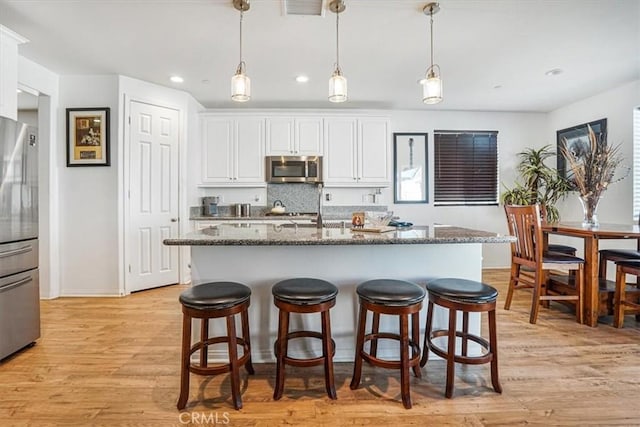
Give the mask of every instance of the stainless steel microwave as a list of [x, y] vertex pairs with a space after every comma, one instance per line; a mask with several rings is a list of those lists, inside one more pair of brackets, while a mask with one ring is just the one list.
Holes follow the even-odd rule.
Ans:
[[266, 181], [273, 183], [315, 183], [322, 182], [322, 156], [266, 156]]

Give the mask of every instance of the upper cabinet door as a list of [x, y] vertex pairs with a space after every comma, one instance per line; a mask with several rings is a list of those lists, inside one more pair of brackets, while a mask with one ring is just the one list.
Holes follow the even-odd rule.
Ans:
[[294, 138], [294, 118], [283, 118], [275, 117], [266, 119], [266, 149], [267, 155], [284, 155], [286, 156], [295, 155]]
[[201, 178], [203, 184], [227, 184], [232, 183], [234, 175], [233, 157], [235, 132], [235, 121], [229, 118], [202, 117], [202, 155]]
[[322, 155], [323, 149], [323, 137], [322, 118], [306, 117], [272, 117], [266, 119], [266, 155], [302, 156], [317, 155]]
[[357, 184], [357, 163], [356, 159], [357, 141], [357, 120], [352, 118], [326, 118], [324, 124], [324, 137], [325, 141], [324, 148], [324, 182], [328, 185], [352, 185]]
[[236, 173], [233, 181], [238, 183], [249, 184], [256, 184], [265, 185], [264, 158], [264, 119], [259, 117], [245, 117], [236, 119], [237, 124], [236, 129], [236, 147], [234, 152]]
[[310, 118], [298, 118], [295, 122], [295, 136], [296, 146], [294, 149], [296, 155], [306, 156], [321, 155], [323, 154], [323, 123], [321, 118]]
[[368, 119], [366, 118], [359, 121], [358, 155], [358, 182], [362, 184], [370, 184], [382, 186], [388, 186], [390, 183], [390, 163], [389, 124], [387, 120], [375, 118]]

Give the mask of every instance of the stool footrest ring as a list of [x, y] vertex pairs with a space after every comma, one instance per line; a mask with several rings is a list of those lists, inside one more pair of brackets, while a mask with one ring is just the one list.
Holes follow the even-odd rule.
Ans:
[[[465, 338], [475, 342], [489, 352], [489, 353], [478, 356], [474, 356], [454, 355], [454, 361], [458, 363], [471, 364], [484, 364], [493, 360], [493, 354], [490, 350], [490, 344], [486, 339], [469, 333], [465, 334], [461, 331], [456, 331], [455, 335], [458, 337]], [[446, 350], [442, 349], [432, 342], [433, 338], [443, 337], [447, 337], [450, 331], [441, 329], [433, 331], [432, 332], [428, 341], [428, 346], [431, 351], [445, 360], [448, 354]]]
[[[227, 363], [214, 366], [201, 366], [191, 362], [189, 366], [189, 371], [198, 375], [211, 375], [223, 373], [231, 371], [231, 364]], [[223, 343], [227, 343], [230, 341], [229, 337], [223, 336], [221, 337], [216, 337], [210, 338], [203, 342], [202, 341], [195, 344], [191, 347], [190, 354], [191, 355], [199, 350], [206, 351], [208, 346], [211, 345]], [[243, 348], [243, 356], [238, 358], [238, 365], [243, 366], [250, 357], [250, 350], [249, 345], [242, 337], [236, 337], [237, 344]]]
[[[323, 364], [325, 360], [325, 356], [320, 356], [312, 358], [296, 358], [285, 355], [284, 360], [285, 363], [292, 366], [303, 367], [315, 366]], [[287, 333], [287, 340], [299, 338], [311, 338], [322, 339], [323, 337], [321, 333], [314, 331], [308, 331], [304, 330], [302, 331], [296, 331]], [[331, 353], [328, 357], [333, 358], [335, 354], [335, 341], [331, 338]], [[279, 340], [276, 340], [274, 344], [274, 353], [277, 359], [279, 355], [278, 345]]]
[[[379, 358], [368, 353], [363, 349], [360, 353], [360, 355], [364, 360], [373, 365], [389, 369], [401, 369], [402, 365], [400, 360], [387, 360]], [[408, 340], [411, 350], [411, 354], [409, 358], [409, 367], [414, 367], [419, 365], [421, 351], [419, 345], [412, 340]], [[381, 339], [390, 339], [400, 341], [401, 339], [400, 334], [388, 333], [373, 333], [364, 335], [364, 342]]]

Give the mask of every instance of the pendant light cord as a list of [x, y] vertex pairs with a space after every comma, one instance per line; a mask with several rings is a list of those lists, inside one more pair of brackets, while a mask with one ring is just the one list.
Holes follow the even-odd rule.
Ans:
[[339, 58], [339, 17], [340, 13], [338, 10], [336, 13], [336, 69], [339, 73], [340, 71]]
[[242, 56], [243, 36], [243, 16], [244, 12], [242, 9], [240, 12], [240, 32], [239, 30], [240, 36], [239, 38], [240, 42], [240, 47], [239, 51], [240, 55], [239, 66], [240, 67], [243, 61], [242, 60], [243, 56]]
[[431, 49], [430, 55], [431, 63], [431, 68], [433, 68], [434, 61], [433, 60], [433, 13], [433, 7], [431, 7], [430, 16], [430, 29]]

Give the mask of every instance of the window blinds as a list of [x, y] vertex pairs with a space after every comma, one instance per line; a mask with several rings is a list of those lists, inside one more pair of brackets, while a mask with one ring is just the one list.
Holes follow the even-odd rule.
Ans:
[[497, 131], [434, 131], [434, 152], [435, 156], [434, 165], [434, 205], [461, 204], [465, 205], [482, 204], [498, 204], [498, 166]]

